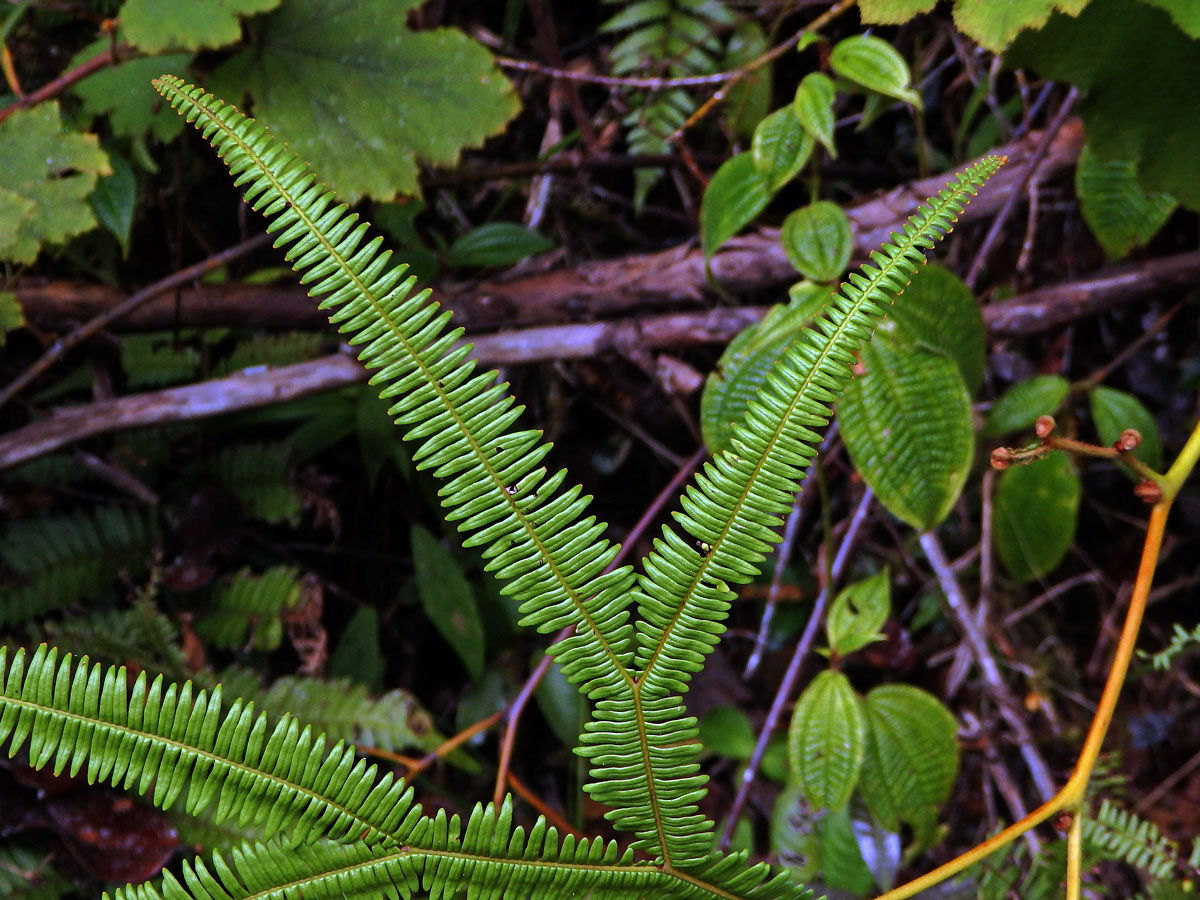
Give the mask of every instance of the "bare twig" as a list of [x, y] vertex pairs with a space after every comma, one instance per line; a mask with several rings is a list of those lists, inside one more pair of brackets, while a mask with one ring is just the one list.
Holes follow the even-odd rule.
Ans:
[[752, 652], [748, 658], [743, 673], [743, 678], [748, 679], [755, 674], [763, 658], [781, 587], [783, 573], [790, 561], [791, 553], [799, 528], [799, 524], [802, 517], [802, 499], [813, 495], [812, 492], [802, 492], [798, 496], [786, 521], [782, 541], [776, 551], [776, 563]]
[[17, 112], [58, 96], [80, 81], [97, 71], [121, 61], [141, 56], [141, 52], [122, 42], [74, 68], [38, 89], [21, 97], [8, 106], [0, 109], [0, 123]]

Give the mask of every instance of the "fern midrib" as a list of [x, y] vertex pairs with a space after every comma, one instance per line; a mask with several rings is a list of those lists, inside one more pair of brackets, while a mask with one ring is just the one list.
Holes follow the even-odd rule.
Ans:
[[[830, 356], [833, 348], [838, 346], [848, 324], [855, 320], [865, 302], [869, 302], [869, 294], [883, 283], [884, 277], [894, 272], [919, 237], [932, 237], [921, 229], [916, 229], [913, 234], [897, 245], [897, 252], [891, 255], [886, 266], [880, 268], [867, 287], [862, 289], [858, 299], [826, 342], [817, 359], [809, 369], [766, 446], [757, 461], [719, 535], [703, 558], [694, 578], [676, 608], [662, 634], [651, 657], [635, 679], [635, 697], [640, 696], [640, 687], [650, 675], [679, 622], [694, 593], [707, 575], [711, 563], [723, 546], [760, 475], [766, 460], [770, 458], [782, 435], [783, 428], [803, 399], [807, 399], [807, 393], [816, 375]], [[966, 193], [964, 185], [958, 185], [936, 205], [930, 204], [929, 222], [934, 222], [942, 211]]]
[[252, 775], [256, 778], [279, 785], [305, 796], [327, 808], [340, 811], [373, 833], [381, 834], [395, 842], [398, 838], [361, 817], [350, 809], [334, 802], [325, 796], [309, 788], [245, 764], [179, 741], [149, 732], [46, 706], [19, 698], [0, 697], [0, 705], [8, 704], [55, 718], [73, 720], [102, 730], [132, 736], [179, 750], [182, 757], [190, 756], [211, 761], [217, 764], [216, 768], [227, 768]]
[[[195, 106], [204, 110], [209, 120], [215, 123], [255, 164], [260, 172], [266, 176], [279, 196], [284, 198], [342, 272], [348, 276], [360, 296], [367, 301], [393, 337], [403, 345], [442, 404], [450, 413], [460, 432], [466, 438], [477, 462], [484, 468], [497, 492], [534, 545], [562, 591], [572, 603], [580, 619], [590, 630], [613, 669], [629, 687], [633, 688], [634, 680], [613, 649], [598, 625], [587, 612], [584, 602], [570, 584], [520, 508], [509, 494], [489, 459], [441, 385], [390, 316], [383, 309], [378, 300], [307, 214], [305, 210], [282, 185], [257, 154], [206, 104], [195, 98], [187, 97]], [[174, 88], [186, 96], [184, 91]]]

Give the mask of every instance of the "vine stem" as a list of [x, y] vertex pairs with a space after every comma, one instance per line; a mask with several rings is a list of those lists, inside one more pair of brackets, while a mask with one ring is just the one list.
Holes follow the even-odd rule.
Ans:
[[1069, 811], [1074, 815], [1068, 837], [1067, 900], [1076, 900], [1080, 895], [1082, 860], [1081, 852], [1083, 804], [1087, 787], [1116, 707], [1133, 654], [1160, 553], [1168, 514], [1177, 493], [1200, 459], [1200, 425], [1198, 421], [1181, 452], [1165, 476], [1162, 497], [1151, 509], [1142, 554], [1124, 623], [1103, 690], [1077, 762], [1071, 775], [1062, 789], [1035, 810], [992, 837], [930, 872], [880, 895], [876, 900], [901, 900], [915, 895], [949, 878], [990, 855], [1061, 811]]

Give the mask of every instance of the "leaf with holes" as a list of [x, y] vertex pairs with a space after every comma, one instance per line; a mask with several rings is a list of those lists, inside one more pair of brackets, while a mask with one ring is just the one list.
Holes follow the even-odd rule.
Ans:
[[1169, 218], [1178, 205], [1170, 194], [1159, 191], [1145, 191], [1138, 180], [1137, 163], [1131, 160], [1116, 160], [1102, 161], [1085, 145], [1076, 167], [1076, 190], [1083, 218], [1111, 260], [1121, 259], [1133, 249], [1146, 244]]
[[835, 45], [830, 54], [830, 65], [838, 75], [874, 92], [906, 102], [918, 109], [922, 108], [921, 95], [911, 88], [911, 74], [908, 66], [901, 55], [886, 41], [870, 35], [860, 35], [844, 39]]
[[1026, 466], [1013, 466], [1003, 471], [997, 484], [993, 502], [993, 532], [997, 553], [1009, 572], [1022, 581], [1035, 581], [1050, 573], [1059, 565], [1074, 539], [1081, 489], [1079, 477], [1069, 457], [1063, 453], [1053, 453]]
[[781, 231], [781, 239], [786, 255], [793, 266], [807, 277], [819, 282], [832, 282], [842, 275], [848, 265], [853, 247], [853, 236], [848, 218], [839, 206], [827, 201], [820, 201], [794, 211], [786, 218]]
[[475, 146], [502, 129], [520, 107], [509, 81], [496, 69], [489, 51], [457, 30], [444, 28], [415, 32], [406, 27], [405, 17], [418, 4], [413, 0], [380, 0], [334, 5], [318, 0], [289, 0], [258, 24], [256, 42], [222, 65], [211, 79], [231, 98], [247, 92], [253, 97], [255, 114], [272, 123], [272, 130], [310, 163], [345, 200], [354, 201], [365, 195], [382, 200], [417, 191], [417, 159], [439, 164], [454, 164], [462, 147]]
[[974, 431], [969, 394], [956, 363], [947, 356], [921, 348], [892, 344], [888, 331], [896, 326], [886, 321], [880, 325], [875, 340], [859, 352], [866, 372], [850, 382], [837, 408], [845, 442], [853, 463], [892, 514], [922, 532], [937, 525], [953, 506], [967, 478], [974, 452]]
[[890, 613], [890, 583], [889, 574], [886, 569], [872, 577], [856, 583], [841, 591], [830, 608], [826, 624], [826, 630], [831, 649], [837, 654], [844, 656], [885, 637], [880, 632]]
[[1100, 443], [1111, 446], [1127, 428], [1137, 430], [1141, 435], [1141, 443], [1133, 452], [1135, 457], [1155, 471], [1160, 469], [1163, 463], [1162, 445], [1157, 424], [1148, 409], [1133, 394], [1099, 385], [1089, 393], [1091, 412]]
[[734, 155], [720, 166], [707, 187], [701, 202], [700, 221], [701, 240], [706, 262], [731, 237], [747, 224], [765, 208], [771, 197], [767, 178], [760, 173], [750, 152]]
[[957, 725], [953, 716], [936, 697], [910, 685], [885, 685], [871, 690], [863, 701], [866, 720], [866, 749], [860, 784], [861, 793], [872, 813], [889, 831], [899, 832], [902, 821], [917, 825], [932, 823], [938, 807], [947, 800], [958, 770], [959, 752]]
[[865, 752], [865, 720], [860, 699], [842, 672], [827, 670], [820, 673], [803, 692], [795, 707], [788, 734], [789, 764], [793, 777], [812, 806], [833, 811], [843, 808], [849, 800], [858, 779]]
[[1013, 384], [995, 401], [989, 413], [983, 432], [985, 436], [993, 437], [1020, 431], [1031, 428], [1039, 417], [1056, 413], [1070, 391], [1069, 381], [1059, 375], [1040, 375]]

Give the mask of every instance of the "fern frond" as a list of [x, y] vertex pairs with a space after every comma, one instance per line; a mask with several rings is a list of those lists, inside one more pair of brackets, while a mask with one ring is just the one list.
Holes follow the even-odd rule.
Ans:
[[298, 524], [302, 505], [300, 494], [290, 478], [291, 448], [287, 443], [249, 443], [229, 446], [218, 452], [212, 459], [203, 461], [199, 466], [237, 498], [243, 512], [248, 518], [272, 524], [285, 523]]
[[377, 372], [371, 380], [387, 398], [398, 398], [390, 411], [407, 430], [404, 438], [420, 442], [413, 461], [446, 482], [438, 493], [460, 531], [473, 532], [465, 544], [483, 546], [488, 569], [508, 583], [503, 590], [522, 601], [523, 621], [546, 633], [574, 624], [579, 632], [553, 648], [566, 676], [596, 696], [630, 687], [631, 633], [626, 605], [633, 574], [628, 567], [604, 574], [620, 548], [601, 537], [605, 526], [586, 514], [590, 499], [577, 487], [561, 491], [565, 470], [552, 475], [540, 464], [550, 449], [537, 430], [511, 430], [522, 411], [491, 372], [477, 375], [467, 347], [456, 347], [463, 330], [450, 328], [451, 315], [429, 300], [428, 290], [409, 297], [416, 279], [404, 277], [407, 266], [390, 267], [390, 251], [380, 251], [381, 238], [367, 239], [368, 227], [318, 183], [304, 163], [236, 109], [173, 76], [163, 76], [154, 85], [218, 150], [250, 203], [272, 220], [269, 227], [310, 290], [353, 345], [364, 345], [358, 359]]
[[23, 622], [50, 610], [68, 605], [88, 595], [97, 594], [111, 583], [123, 567], [136, 565], [143, 559], [154, 538], [155, 530], [152, 520], [143, 512], [122, 507], [101, 507], [96, 509], [12, 523], [0, 535], [0, 558], [16, 575], [17, 584], [0, 590], [0, 627]]
[[196, 631], [209, 642], [219, 647], [237, 649], [249, 644], [260, 650], [273, 650], [279, 646], [283, 637], [282, 613], [300, 604], [301, 590], [299, 570], [292, 567], [277, 566], [255, 575], [247, 568], [235, 573], [229, 583], [218, 588], [208, 610], [196, 623]]
[[1085, 840], [1091, 842], [1106, 859], [1118, 859], [1156, 878], [1162, 878], [1173, 872], [1181, 857], [1179, 846], [1163, 835], [1153, 823], [1108, 801], [1104, 801], [1094, 817], [1085, 818], [1083, 827]]
[[71, 889], [71, 884], [51, 866], [46, 852], [21, 842], [0, 844], [0, 900], [56, 900]]
[[[901, 292], [928, 250], [948, 231], [968, 200], [1003, 161], [993, 156], [972, 166], [912, 217], [907, 225], [833, 298], [822, 317], [787, 349], [749, 407], [745, 423], [734, 429], [730, 449], [721, 453], [687, 489], [677, 521], [698, 547], [667, 526], [644, 562], [646, 572], [639, 577], [636, 670], [634, 697], [601, 701], [585, 731], [580, 752], [593, 760], [591, 795], [612, 808], [609, 815], [619, 827], [632, 827], [647, 848], [659, 849], [672, 865], [687, 866], [701, 858], [710, 841], [711, 823], [697, 811], [705, 780], [699, 773], [695, 720], [685, 716], [680, 696], [719, 639], [732, 594], [725, 582], [747, 583], [777, 538], [775, 530], [790, 509], [820, 437], [813, 429], [827, 425], [833, 403], [851, 377], [854, 351], [866, 341], [894, 296]], [[631, 717], [640, 725], [635, 735], [620, 726]], [[653, 843], [655, 835], [664, 835], [660, 849]]]
[[268, 836], [286, 829], [293, 843], [325, 836], [388, 843], [401, 842], [420, 816], [409, 789], [389, 775], [378, 781], [376, 768], [356, 759], [353, 748], [340, 743], [327, 750], [325, 737], [287, 717], [269, 731], [266, 716], [238, 699], [222, 715], [220, 687], [193, 695], [192, 683], [166, 685], [161, 675], [150, 682], [144, 672], [129, 683], [125, 668], [91, 666], [86, 656], [77, 661], [43, 645], [31, 656], [19, 649], [9, 662], [7, 649], [0, 647], [0, 744], [12, 757], [25, 748], [33, 768], [51, 766], [54, 774], [84, 772], [89, 783], [104, 782], [146, 795], [160, 808], [170, 807], [186, 788], [185, 809], [200, 812], [215, 802], [218, 820], [229, 818], [262, 826]]

